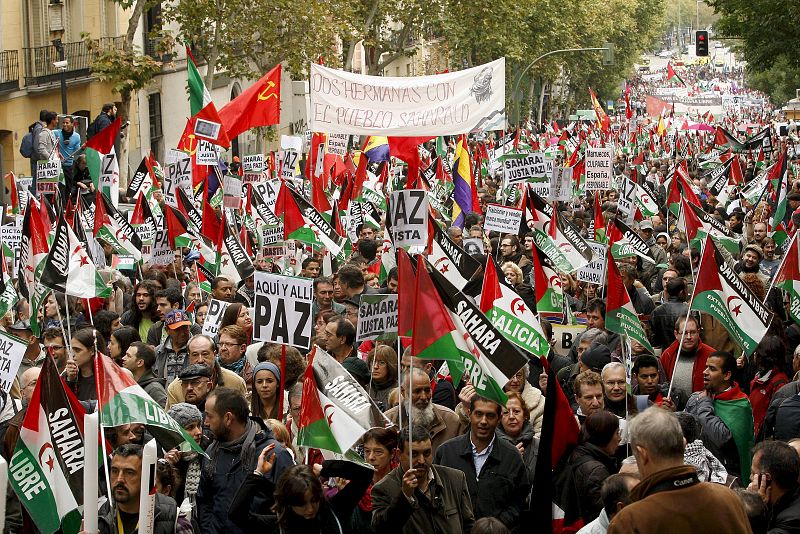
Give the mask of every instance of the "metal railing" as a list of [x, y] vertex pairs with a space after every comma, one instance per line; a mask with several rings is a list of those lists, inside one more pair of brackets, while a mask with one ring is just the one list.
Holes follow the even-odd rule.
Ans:
[[0, 52], [0, 92], [14, 91], [19, 88], [19, 79], [20, 75], [19, 68], [19, 56], [17, 50], [8, 50]]
[[[60, 78], [60, 71], [53, 63], [60, 60], [59, 52], [53, 44], [30, 48], [23, 48], [23, 52], [25, 71], [25, 85], [29, 86], [49, 84], [58, 82]], [[90, 51], [84, 41], [68, 43], [63, 43], [65, 58], [67, 62], [65, 73], [67, 79], [89, 76], [91, 64], [95, 57], [95, 53]], [[111, 47], [122, 48], [124, 37], [109, 38], [100, 38], [100, 48], [104, 50]]]

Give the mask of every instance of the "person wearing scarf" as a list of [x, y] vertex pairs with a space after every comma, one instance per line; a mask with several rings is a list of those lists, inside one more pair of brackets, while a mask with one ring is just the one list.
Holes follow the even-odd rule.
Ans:
[[241, 327], [234, 325], [230, 325], [220, 329], [219, 336], [219, 352], [218, 359], [221, 367], [235, 373], [243, 379], [248, 386], [248, 393], [251, 392], [253, 369], [252, 365], [248, 362], [245, 352], [247, 345], [247, 334]]
[[280, 412], [281, 377], [281, 373], [278, 367], [272, 362], [266, 361], [258, 364], [253, 370], [251, 382], [248, 386], [252, 393], [250, 401], [251, 414], [256, 417], [260, 417], [265, 420], [270, 419], [283, 420], [283, 416]]

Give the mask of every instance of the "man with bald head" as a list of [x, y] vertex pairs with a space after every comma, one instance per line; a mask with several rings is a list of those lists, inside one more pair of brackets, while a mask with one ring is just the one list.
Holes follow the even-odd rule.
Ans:
[[402, 400], [400, 404], [384, 413], [393, 424], [406, 428], [410, 417], [413, 426], [421, 426], [426, 428], [431, 435], [432, 451], [434, 455], [438, 446], [446, 441], [463, 433], [465, 429], [455, 412], [450, 409], [432, 402], [431, 382], [427, 373], [422, 369], [413, 366], [402, 373], [400, 385]]
[[41, 371], [41, 368], [37, 367], [32, 367], [23, 372], [19, 380], [23, 406], [27, 406], [30, 401]]

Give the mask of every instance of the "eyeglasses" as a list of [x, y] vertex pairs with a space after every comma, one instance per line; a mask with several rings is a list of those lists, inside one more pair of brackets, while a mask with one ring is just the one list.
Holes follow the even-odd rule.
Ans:
[[510, 247], [513, 245], [509, 243], [503, 243], [499, 246], [502, 247]]
[[610, 381], [605, 381], [604, 384], [610, 387], [623, 386], [627, 383], [625, 380], [612, 380]]
[[221, 347], [233, 347], [241, 345], [238, 343], [220, 342], [217, 344]]

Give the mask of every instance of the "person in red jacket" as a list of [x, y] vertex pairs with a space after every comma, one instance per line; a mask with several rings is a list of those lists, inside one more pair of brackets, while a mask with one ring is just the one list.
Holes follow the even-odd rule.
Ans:
[[753, 411], [755, 435], [758, 436], [769, 406], [775, 392], [789, 382], [788, 376], [779, 368], [779, 362], [783, 359], [786, 349], [781, 339], [774, 335], [766, 335], [757, 346], [753, 355], [758, 370], [750, 385], [750, 401]]
[[[661, 362], [668, 379], [673, 380], [673, 372], [677, 372], [673, 386], [685, 391], [695, 392], [703, 390], [703, 374], [708, 356], [716, 350], [700, 340], [700, 324], [695, 316], [681, 316], [676, 322], [674, 333], [676, 339], [660, 356]], [[677, 356], [679, 345], [681, 349], [680, 357]], [[687, 371], [691, 363], [691, 374]], [[680, 345], [682, 334], [684, 344]]]

